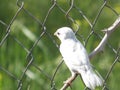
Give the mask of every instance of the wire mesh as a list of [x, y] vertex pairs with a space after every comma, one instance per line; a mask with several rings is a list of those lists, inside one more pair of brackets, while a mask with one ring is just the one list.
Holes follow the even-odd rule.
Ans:
[[[21, 70], [19, 71], [20, 75], [16, 75], [12, 72], [6, 67], [5, 67], [4, 63], [2, 63], [3, 60], [0, 60], [0, 67], [1, 73], [3, 73], [6, 75], [11, 79], [17, 83], [15, 89], [20, 90], [24, 89], [31, 90], [30, 88], [33, 86], [29, 86], [29, 84], [25, 86], [26, 79], [28, 76], [26, 75], [28, 71], [29, 73], [30, 68], [34, 67], [35, 70], [37, 70], [37, 72], [42, 74], [43, 76], [48, 82], [45, 83], [49, 85], [49, 89], [53, 90], [57, 90], [58, 88], [56, 87], [55, 78], [57, 78], [57, 74], [55, 73], [59, 72], [59, 68], [60, 68], [63, 62], [62, 58], [59, 60], [62, 61], [55, 66], [56, 68], [51, 72], [51, 76], [45, 69], [42, 69], [39, 65], [35, 63], [36, 58], [34, 54], [34, 48], [36, 51], [36, 47], [38, 47], [41, 42], [42, 39], [47, 36], [49, 38], [50, 42], [52, 42], [54, 46], [55, 49], [56, 47], [58, 52], [59, 50], [59, 46], [54, 38], [52, 31], [51, 33], [48, 26], [47, 28], [49, 17], [50, 15], [51, 17], [55, 9], [58, 13], [59, 11], [64, 17], [66, 22], [68, 22], [67, 25], [73, 27], [76, 33], [76, 36], [82, 40], [82, 41], [86, 48], [87, 47], [89, 43], [91, 37], [94, 36], [100, 41], [103, 37], [103, 34], [99, 33], [101, 32], [96, 31], [97, 23], [101, 18], [102, 13], [103, 13], [106, 8], [112, 13], [116, 16], [116, 20], [118, 16], [119, 18], [119, 13], [111, 6], [109, 4], [107, 0], [100, 1], [98, 0], [99, 3], [102, 3], [97, 7], [98, 9], [98, 11], [94, 13], [93, 20], [93, 21], [88, 18], [91, 18], [87, 16], [82, 12], [86, 12], [84, 10], [79, 7], [76, 3], [79, 2], [81, 3], [83, 1], [67, 0], [63, 2], [67, 5], [68, 5], [69, 8], [68, 9], [64, 8], [65, 7], [61, 5], [59, 0], [51, 0], [49, 4], [49, 8], [44, 18], [40, 19], [42, 20], [39, 19], [26, 8], [25, 7], [25, 1], [17, 0], [16, 7], [17, 5], [17, 9], [16, 12], [13, 17], [8, 24], [3, 21], [1, 18], [0, 23], [4, 28], [7, 28], [2, 31], [6, 33], [1, 33], [0, 44], [1, 52], [2, 54], [2, 50], [5, 46], [9, 47], [9, 43], [8, 41], [9, 39], [13, 40], [11, 42], [17, 43], [15, 45], [12, 49], [13, 49], [12, 54], [5, 54], [4, 52], [4, 60], [9, 59], [7, 57], [7, 55], [12, 55], [16, 52], [14, 52], [14, 47], [18, 47], [22, 48], [20, 50], [21, 54], [22, 52], [27, 54], [26, 55], [22, 61], [26, 62], [25, 63], [24, 67], [22, 69], [22, 73]], [[31, 44], [30, 41], [26, 39], [25, 38], [25, 42], [22, 41], [21, 40], [21, 39], [16, 36], [18, 35], [12, 34], [12, 26], [16, 21], [17, 18], [22, 17], [22, 14], [29, 16], [30, 20], [35, 22], [38, 24], [40, 31], [41, 32], [36, 34], [39, 36], [35, 38]], [[120, 55], [119, 54], [120, 50], [119, 46], [113, 47], [112, 44], [114, 42], [107, 42], [106, 48], [107, 48], [112, 51], [113, 54], [114, 52], [114, 57], [112, 57], [113, 61], [107, 72], [106, 74], [105, 72], [105, 86], [103, 86], [102, 90], [106, 90], [110, 87], [107, 88], [106, 86], [107, 84], [107, 80], [109, 80], [109, 76], [111, 75], [114, 70], [114, 68], [119, 60]], [[88, 25], [89, 29], [86, 37], [82, 36], [79, 32], [81, 32], [81, 26], [76, 20], [76, 16], [75, 18], [72, 13], [78, 12], [77, 13], [79, 18], [80, 16]], [[30, 44], [28, 45], [24, 43], [29, 42]], [[21, 61], [17, 61], [18, 64]], [[60, 21], [58, 21], [56, 20], [56, 23]], [[7, 60], [9, 61], [7, 62], [13, 62], [11, 61]], [[82, 32], [86, 32], [85, 30]], [[54, 22], [54, 25], [51, 26], [54, 26], [55, 24]], [[108, 27], [107, 25], [105, 28]], [[30, 32], [25, 31], [28, 33]], [[110, 22], [113, 23], [113, 21]], [[5, 50], [6, 52], [8, 51], [6, 50]]]

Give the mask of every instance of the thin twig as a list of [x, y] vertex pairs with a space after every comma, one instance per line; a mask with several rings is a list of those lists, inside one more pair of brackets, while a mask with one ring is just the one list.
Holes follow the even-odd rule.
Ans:
[[112, 33], [114, 31], [118, 29], [116, 29], [119, 25], [120, 27], [120, 17], [118, 17], [114, 23], [108, 28], [104, 30], [101, 30], [105, 32], [105, 34], [103, 38], [99, 44], [89, 55], [89, 57], [90, 59], [98, 53], [103, 50], [104, 46], [106, 43], [108, 39]]

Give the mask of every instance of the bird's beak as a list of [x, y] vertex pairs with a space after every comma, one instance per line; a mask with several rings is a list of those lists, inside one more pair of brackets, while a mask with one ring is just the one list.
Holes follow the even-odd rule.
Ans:
[[57, 32], [55, 32], [54, 35], [57, 36]]

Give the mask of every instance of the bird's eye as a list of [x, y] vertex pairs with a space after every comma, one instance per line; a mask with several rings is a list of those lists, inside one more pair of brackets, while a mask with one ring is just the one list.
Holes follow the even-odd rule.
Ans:
[[60, 35], [59, 31], [57, 34]]

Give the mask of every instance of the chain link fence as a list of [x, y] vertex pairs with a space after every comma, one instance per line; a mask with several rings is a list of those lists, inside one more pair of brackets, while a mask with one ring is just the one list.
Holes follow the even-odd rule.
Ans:
[[[98, 42], [99, 42], [103, 39], [104, 33], [101, 33], [100, 29], [98, 32], [97, 27], [101, 25], [97, 22], [104, 23], [104, 21], [101, 22], [102, 19], [101, 16], [104, 15], [106, 8], [110, 13], [108, 14], [114, 14], [114, 21], [113, 19], [108, 22], [110, 22], [109, 27], [119, 16], [119, 14], [116, 9], [112, 7], [109, 3], [111, 2], [107, 0], [98, 0], [94, 2], [94, 1], [85, 6], [89, 7], [88, 11], [92, 12], [90, 8], [97, 8], [97, 12], [96, 10], [92, 15], [88, 17], [88, 16], [83, 13], [85, 13], [84, 8], [79, 8], [79, 3], [85, 3], [85, 1], [73, 0], [64, 0], [66, 1], [59, 0], [43, 1], [47, 3], [48, 3], [49, 7], [47, 10], [47, 12], [44, 17], [40, 17], [41, 19], [36, 18], [39, 16], [33, 14], [30, 10], [26, 8], [26, 1], [18, 0], [16, 2], [17, 9], [16, 12], [13, 16], [8, 24], [1, 19], [0, 20], [0, 25], [3, 27], [0, 32], [0, 63], [0, 87], [2, 87], [4, 81], [5, 83], [3, 76], [4, 74], [8, 80], [9, 78], [11, 83], [13, 82], [16, 87], [11, 88], [7, 87], [7, 80], [6, 83], [6, 90], [12, 90], [13, 88], [19, 90], [32, 90], [32, 85], [29, 83], [32, 82], [32, 78], [34, 80], [34, 76], [32, 72], [30, 71], [36, 71], [35, 73], [42, 75], [36, 79], [40, 79], [38, 80], [35, 79], [38, 84], [36, 87], [39, 87], [39, 90], [48, 89], [55, 90], [60, 89], [57, 87], [57, 83], [62, 82], [67, 78], [67, 77], [62, 80], [58, 79], [59, 81], [56, 82], [56, 78], [60, 77], [64, 77], [65, 71], [66, 73], [65, 69], [63, 72], [59, 69], [63, 67], [64, 67], [62, 63], [63, 63], [62, 57], [60, 58], [54, 59], [58, 61], [57, 62], [52, 60], [47, 62], [46, 65], [40, 65], [45, 61], [43, 60], [49, 56], [44, 57], [42, 61], [39, 61], [40, 57], [35, 55], [37, 53], [34, 51], [40, 51], [39, 47], [45, 49], [43, 44], [42, 46], [42, 40], [46, 40], [46, 38], [50, 40], [47, 43], [51, 42], [53, 46], [53, 47], [50, 52], [52, 53], [52, 49], [54, 49], [55, 49], [55, 51], [53, 50], [53, 54], [56, 52], [58, 53], [52, 56], [57, 57], [59, 50], [59, 44], [58, 46], [57, 41], [54, 37], [53, 34], [58, 27], [62, 25], [60, 25], [55, 26], [58, 22], [59, 25], [59, 19], [60, 18], [55, 18], [57, 23], [52, 23], [52, 19], [48, 18], [50, 17], [61, 14], [61, 17], [64, 17], [64, 21], [60, 21], [61, 22], [65, 23], [67, 26], [71, 26], [75, 31], [76, 32], [76, 36], [79, 38], [86, 48], [88, 48], [92, 47], [89, 51], [98, 46]], [[118, 53], [120, 52], [119, 45], [113, 46], [114, 41], [109, 40], [114, 37], [110, 37], [110, 38], [106, 45], [105, 44], [105, 49], [106, 47], [109, 53], [110, 51], [113, 55], [109, 56], [112, 60], [113, 61], [111, 62], [106, 71], [105, 70], [101, 70], [104, 71], [103, 75], [101, 72], [102, 77], [104, 75], [105, 82], [105, 86], [103, 86], [101, 90], [111, 90], [111, 88], [109, 88], [110, 75], [114, 72], [114, 69], [119, 61], [120, 54]], [[18, 22], [18, 18], [20, 17], [24, 17], [21, 15], [27, 15], [25, 16], [30, 18], [26, 19], [30, 22], [32, 28], [32, 22], [36, 23], [39, 30], [39, 34], [38, 31], [35, 36], [30, 32], [30, 30], [25, 27], [24, 27]], [[24, 56], [24, 58], [21, 58], [15, 51], [18, 46], [19, 50], [20, 53], [24, 53], [22, 57]], [[10, 66], [8, 63], [11, 63], [13, 62], [15, 58], [14, 58], [17, 54], [19, 59], [16, 59], [16, 64]], [[97, 41], [92, 41], [97, 43], [96, 45], [94, 42], [93, 47], [88, 45], [90, 45], [91, 38], [97, 38], [91, 40], [99, 40], [96, 42]], [[10, 69], [8, 68], [12, 68], [17, 66], [16, 71], [20, 73], [18, 75]], [[82, 30], [84, 25], [80, 23], [84, 23], [87, 24], [88, 30]], [[55, 25], [54, 32], [49, 30], [49, 24], [54, 27]], [[91, 6], [91, 3], [96, 3], [96, 2], [100, 3], [97, 7]], [[19, 29], [20, 25], [23, 29], [22, 32], [20, 32], [16, 33], [17, 29]], [[48, 68], [53, 67], [53, 71], [47, 71], [51, 69], [46, 69], [47, 65], [48, 67]], [[26, 40], [20, 39], [18, 36], [22, 37], [27, 36], [27, 38], [23, 38]], [[24, 62], [22, 66], [22, 69], [19, 65], [20, 62]], [[17, 22], [19, 26], [19, 27], [14, 28], [14, 27]], [[93, 62], [97, 59], [98, 53], [94, 59], [93, 57]], [[10, 56], [8, 55], [14, 55], [10, 58], [6, 58]], [[105, 24], [104, 28], [108, 27], [109, 26]], [[16, 43], [11, 48], [12, 43]], [[67, 6], [62, 5], [61, 3], [63, 3], [67, 5]], [[39, 82], [43, 82], [44, 80], [44, 85]], [[104, 63], [104, 59], [100, 62]], [[44, 8], [40, 8], [44, 11], [45, 13]], [[116, 41], [117, 44], [119, 44], [119, 41]], [[50, 63], [51, 61], [56, 62], [54, 63]], [[87, 36], [81, 35], [85, 33], [85, 34]], [[32, 8], [32, 5], [28, 6]], [[55, 12], [55, 15], [53, 15], [53, 12]], [[21, 33], [25, 33], [22, 36]], [[79, 21], [81, 18], [82, 22]], [[61, 74], [59, 77], [58, 73]], [[75, 13], [77, 17], [74, 16]], [[120, 32], [116, 30], [115, 32]], [[9, 48], [9, 54], [8, 52], [7, 48], [8, 50]], [[59, 73], [61, 72], [64, 73], [64, 74]], [[104, 67], [108, 67], [106, 66], [101, 66]], [[107, 15], [105, 16], [107, 19]], [[48, 43], [48, 47], [50, 47]], [[43, 50], [43, 52], [47, 52], [45, 51]], [[3, 63], [6, 61], [7, 63]], [[58, 87], [62, 87], [62, 85]], [[111, 18], [108, 17], [110, 20]], [[115, 38], [119, 38], [119, 35], [118, 37]], [[72, 88], [74, 85], [73, 83]], [[37, 1], [40, 2], [42, 1]], [[76, 89], [79, 90], [81, 89]]]

